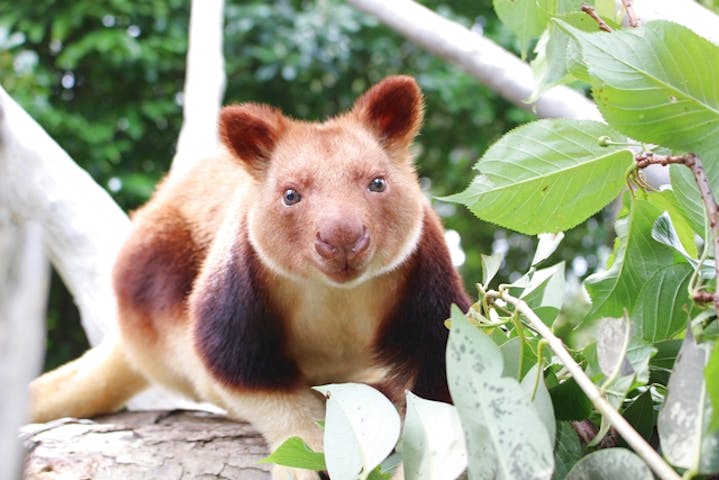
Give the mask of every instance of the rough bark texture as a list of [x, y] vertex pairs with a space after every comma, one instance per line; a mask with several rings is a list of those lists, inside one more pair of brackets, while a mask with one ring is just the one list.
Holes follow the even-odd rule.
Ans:
[[100, 417], [93, 420], [64, 419], [44, 424], [28, 424], [20, 430], [27, 451], [24, 479], [29, 480], [46, 480], [69, 479], [83, 480], [194, 479], [230, 479], [257, 480], [270, 479], [270, 466], [257, 462], [268, 453], [264, 439], [247, 423], [236, 422], [222, 416], [204, 412], [175, 410], [163, 411], [126, 412]]

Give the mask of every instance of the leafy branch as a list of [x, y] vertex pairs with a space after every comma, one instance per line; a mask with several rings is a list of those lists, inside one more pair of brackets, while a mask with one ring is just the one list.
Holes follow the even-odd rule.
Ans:
[[527, 321], [530, 328], [537, 332], [547, 343], [560, 360], [595, 407], [611, 424], [624, 439], [661, 479], [668, 480], [677, 480], [681, 478], [641, 436], [607, 400], [568, 351], [561, 340], [547, 327], [539, 316], [522, 300], [511, 295], [505, 290], [489, 290], [484, 293], [488, 298], [500, 299], [514, 306], [518, 312], [522, 314]]
[[[719, 260], [719, 207], [702, 163], [699, 157], [693, 153], [688, 153], [681, 155], [657, 155], [652, 152], [644, 152], [635, 156], [637, 168], [644, 168], [650, 165], [659, 165], [666, 166], [672, 164], [679, 164], [687, 166], [691, 171], [697, 184], [704, 206], [709, 224], [714, 250], [714, 258]], [[700, 302], [712, 302], [719, 317], [719, 293], [700, 292], [694, 295], [694, 300]], [[719, 262], [714, 261], [715, 278], [719, 278]]]

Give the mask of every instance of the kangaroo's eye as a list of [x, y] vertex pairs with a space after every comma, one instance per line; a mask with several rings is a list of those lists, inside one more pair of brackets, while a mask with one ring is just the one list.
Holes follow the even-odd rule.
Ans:
[[287, 189], [283, 194], [282, 199], [282, 203], [286, 206], [291, 206], [297, 204], [301, 199], [300, 193], [292, 189]]
[[383, 192], [386, 188], [386, 183], [385, 179], [381, 177], [378, 177], [373, 179], [370, 183], [368, 187], [369, 190], [373, 192]]

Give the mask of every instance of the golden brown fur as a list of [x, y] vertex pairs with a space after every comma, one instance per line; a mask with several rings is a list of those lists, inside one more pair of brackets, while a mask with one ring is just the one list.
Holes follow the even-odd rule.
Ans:
[[[399, 76], [387, 78], [359, 98], [351, 112], [319, 124], [292, 120], [270, 107], [248, 103], [224, 108], [219, 125], [225, 149], [217, 157], [200, 162], [185, 175], [166, 179], [148, 204], [133, 217], [135, 227], [117, 259], [114, 276], [121, 337], [94, 349], [83, 357], [33, 382], [33, 418], [40, 421], [63, 415], [88, 416], [116, 409], [149, 382], [161, 383], [192, 398], [213, 402], [235, 416], [251, 420], [274, 448], [291, 435], [300, 435], [319, 450], [322, 433], [314, 421], [323, 417], [323, 401], [308, 388], [317, 384], [352, 381], [374, 383], [400, 402], [405, 388], [438, 400], [449, 400], [444, 374], [445, 318], [453, 301], [466, 309], [469, 302], [449, 259], [438, 220], [419, 188], [409, 148], [422, 123], [422, 95], [412, 78]], [[273, 479], [291, 472], [297, 478], [316, 478], [312, 473], [276, 468]]]

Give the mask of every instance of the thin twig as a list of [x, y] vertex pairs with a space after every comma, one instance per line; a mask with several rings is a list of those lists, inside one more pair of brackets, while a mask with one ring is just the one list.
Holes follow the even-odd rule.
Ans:
[[[691, 170], [697, 183], [705, 208], [709, 222], [714, 247], [715, 259], [719, 259], [719, 207], [708, 180], [700, 158], [693, 154], [687, 154], [692, 158], [686, 164]], [[719, 295], [715, 292], [713, 295], [714, 308], [719, 316]], [[719, 261], [714, 261], [716, 279], [719, 278]]]
[[656, 155], [652, 152], [643, 152], [635, 155], [635, 161], [638, 168], [645, 168], [650, 165], [657, 165], [666, 166], [672, 164], [683, 164], [689, 166], [689, 163], [694, 161], [694, 154], [678, 155]]
[[627, 14], [627, 18], [631, 27], [635, 28], [639, 27], [640, 23], [635, 11], [633, 7], [633, 0], [622, 0], [622, 4], [623, 4]]
[[597, 13], [593, 7], [584, 3], [581, 7], [581, 10], [589, 15], [593, 19], [597, 22], [600, 30], [607, 32], [612, 32], [613, 30]]
[[[689, 153], [682, 155], [656, 155], [651, 152], [645, 152], [636, 155], [635, 160], [638, 168], [644, 168], [649, 165], [656, 164], [665, 166], [671, 164], [683, 164], [690, 168], [698, 186], [701, 198], [704, 204], [709, 223], [714, 249], [714, 257], [719, 260], [719, 207], [708, 180], [700, 158], [695, 153]], [[719, 317], [719, 296], [717, 292], [712, 293], [700, 292], [695, 295], [693, 300], [704, 303], [712, 302]], [[719, 261], [715, 261], [715, 278], [719, 278]]]
[[612, 424], [616, 430], [633, 449], [662, 480], [680, 480], [680, 477], [622, 416], [601, 394], [598, 388], [585, 373], [567, 350], [561, 340], [557, 337], [553, 333], [524, 301], [510, 295], [505, 291], [489, 290], [487, 295], [502, 299], [515, 307], [527, 320], [530, 327], [546, 340], [552, 350], [562, 362], [595, 407]]

